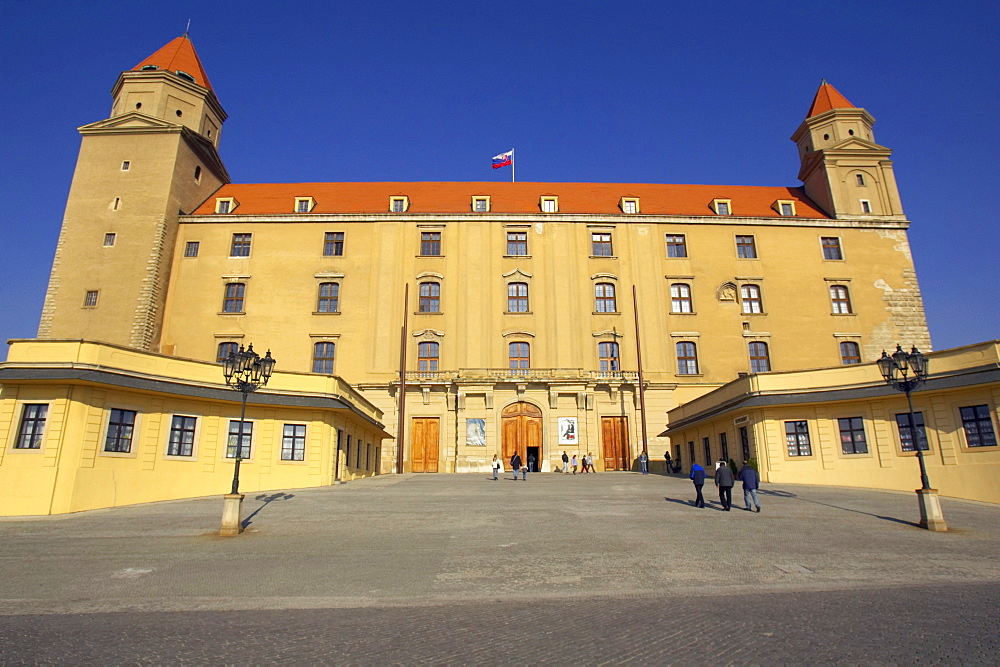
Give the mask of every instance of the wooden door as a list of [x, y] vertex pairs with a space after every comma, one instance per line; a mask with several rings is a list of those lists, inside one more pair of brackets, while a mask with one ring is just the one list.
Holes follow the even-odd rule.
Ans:
[[501, 430], [502, 442], [502, 452], [505, 468], [509, 468], [511, 456], [516, 452], [521, 457], [523, 465], [527, 465], [527, 447], [538, 447], [537, 452], [542, 452], [542, 415], [540, 409], [533, 405], [521, 402], [510, 405], [503, 410]]
[[616, 417], [601, 417], [601, 424], [603, 455], [605, 470], [629, 470], [629, 444], [627, 422], [627, 417], [623, 416]]
[[411, 432], [412, 436], [412, 451], [411, 472], [438, 472], [439, 444], [439, 418], [413, 418]]

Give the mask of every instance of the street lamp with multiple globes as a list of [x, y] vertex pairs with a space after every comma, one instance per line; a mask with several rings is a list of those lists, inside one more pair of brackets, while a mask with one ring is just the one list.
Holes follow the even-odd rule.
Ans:
[[234, 472], [230, 494], [226, 495], [221, 534], [226, 535], [234, 535], [239, 533], [241, 527], [240, 508], [242, 497], [239, 493], [239, 472], [242, 459], [245, 414], [248, 395], [267, 383], [273, 371], [275, 363], [269, 349], [263, 358], [255, 352], [251, 344], [245, 348], [241, 345], [238, 351], [232, 352], [223, 362], [223, 371], [226, 384], [242, 394], [241, 413], [234, 455], [235, 461]]
[[921, 513], [920, 526], [933, 530], [947, 530], [940, 507], [936, 490], [931, 488], [919, 436], [916, 427], [911, 396], [911, 391], [927, 380], [929, 362], [928, 358], [913, 346], [908, 354], [897, 344], [896, 351], [890, 356], [883, 350], [882, 356], [877, 362], [880, 371], [887, 384], [897, 391], [905, 392], [907, 398], [909, 434], [914, 447], [919, 464], [921, 480], [921, 488], [917, 490]]

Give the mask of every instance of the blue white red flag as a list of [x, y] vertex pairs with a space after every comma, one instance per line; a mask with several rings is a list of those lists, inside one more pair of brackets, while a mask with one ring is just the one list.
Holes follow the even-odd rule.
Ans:
[[495, 169], [513, 164], [513, 150], [497, 155], [492, 158], [492, 168]]

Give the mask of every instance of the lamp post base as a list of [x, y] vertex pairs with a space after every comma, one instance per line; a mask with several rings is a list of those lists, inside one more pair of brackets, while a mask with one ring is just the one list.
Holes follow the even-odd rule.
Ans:
[[241, 516], [241, 510], [242, 502], [245, 496], [242, 494], [226, 494], [224, 497], [224, 506], [221, 527], [219, 533], [220, 536], [235, 536], [240, 534], [243, 530]]
[[916, 489], [920, 511], [920, 518], [919, 527], [932, 531], [943, 532], [949, 530], [944, 519], [939, 500], [937, 489]]

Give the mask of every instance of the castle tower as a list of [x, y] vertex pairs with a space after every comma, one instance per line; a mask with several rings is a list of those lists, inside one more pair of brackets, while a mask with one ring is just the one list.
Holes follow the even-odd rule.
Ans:
[[157, 352], [164, 304], [179, 214], [188, 213], [230, 179], [216, 149], [225, 116], [190, 40], [186, 35], [176, 38], [130, 70], [121, 73], [112, 90], [112, 117], [81, 127], [81, 147], [68, 198], [37, 337], [41, 338], [86, 338]]
[[803, 182], [807, 195], [833, 218], [876, 216], [880, 219], [905, 219], [890, 159], [891, 150], [875, 142], [872, 129], [875, 120], [866, 110], [856, 107], [824, 79], [817, 92], [805, 120], [791, 138], [798, 146], [801, 166], [798, 178]]

